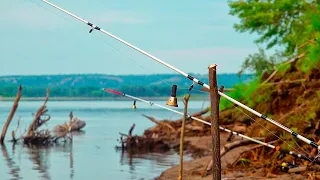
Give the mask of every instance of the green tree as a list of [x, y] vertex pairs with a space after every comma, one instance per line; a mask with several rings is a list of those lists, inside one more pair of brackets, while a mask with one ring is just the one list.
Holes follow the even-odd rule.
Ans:
[[259, 37], [254, 41], [258, 44], [266, 44], [267, 49], [277, 46], [283, 49], [281, 53], [284, 56], [290, 57], [302, 53], [309, 53], [306, 59], [306, 64], [310, 64], [309, 67], [313, 67], [315, 63], [319, 63], [319, 54], [320, 56], [319, 41], [320, 19], [319, 15], [320, 9], [319, 7], [320, 1], [318, 0], [253, 0], [229, 0], [230, 14], [236, 16], [240, 19], [239, 23], [234, 25], [234, 27], [237, 31], [242, 32], [256, 33]]
[[263, 49], [260, 48], [258, 53], [254, 53], [254, 54], [248, 56], [243, 63], [241, 69], [238, 74], [240, 75], [245, 71], [247, 70], [254, 73], [258, 76], [260, 76], [263, 72], [273, 70], [276, 65], [280, 62], [281, 62], [281, 58], [280, 55], [276, 54], [272, 56], [268, 57]]

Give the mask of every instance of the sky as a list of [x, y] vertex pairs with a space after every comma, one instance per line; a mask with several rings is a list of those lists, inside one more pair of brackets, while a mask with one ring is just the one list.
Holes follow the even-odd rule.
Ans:
[[[90, 22], [126, 41], [142, 49], [185, 72], [192, 73], [206, 74], [210, 64], [217, 64], [218, 73], [234, 73], [238, 72], [243, 61], [251, 53], [257, 52], [258, 46], [254, 44], [255, 36], [247, 33], [238, 33], [233, 28], [233, 24], [239, 20], [229, 15], [229, 8], [226, 0], [189, 0], [179, 1], [165, 0], [159, 1], [141, 0], [137, 1], [121, 0], [49, 0], [49, 1]], [[121, 75], [126, 74], [154, 74], [175, 73], [173, 71], [134, 50], [98, 31], [89, 32], [90, 27], [83, 23], [59, 11], [39, 0], [0, 0], [0, 75], [27, 75], [97, 73]]]

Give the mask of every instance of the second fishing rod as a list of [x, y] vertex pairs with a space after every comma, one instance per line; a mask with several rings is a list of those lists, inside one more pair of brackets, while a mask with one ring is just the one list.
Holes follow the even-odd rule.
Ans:
[[[260, 144], [266, 146], [282, 153], [291, 155], [296, 158], [300, 158], [308, 161], [314, 163], [313, 160], [302, 154], [295, 153], [295, 152], [284, 149], [279, 146], [275, 146], [271, 144], [266, 143], [250, 137], [234, 131], [228, 129], [223, 127], [219, 126], [219, 129], [232, 134], [249, 140], [258, 144]], [[140, 101], [151, 105], [152, 106], [156, 106], [169, 111], [173, 112], [177, 114], [184, 115], [182, 112], [172, 109], [150, 101], [144, 100], [144, 99], [129, 95], [115, 90], [104, 88], [103, 89], [104, 91], [114, 94], [127, 97], [131, 99]], [[190, 115], [188, 115], [187, 119], [192, 119], [205, 124], [211, 126], [211, 123]], [[134, 104], [133, 109], [136, 109], [136, 101], [134, 101]]]

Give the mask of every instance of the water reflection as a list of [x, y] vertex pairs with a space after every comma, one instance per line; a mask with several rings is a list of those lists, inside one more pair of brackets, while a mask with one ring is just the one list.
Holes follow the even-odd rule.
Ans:
[[[140, 155], [115, 152], [114, 147], [120, 143], [117, 141], [119, 132], [127, 131], [128, 124], [137, 123], [134, 134], [142, 134], [145, 129], [152, 127], [154, 123], [147, 121], [136, 111], [132, 111], [131, 106], [133, 102], [70, 102], [62, 101], [60, 102], [47, 102], [50, 109], [50, 115], [55, 118], [46, 128], [53, 129], [56, 124], [61, 124], [69, 120], [68, 115], [71, 107], [77, 115], [88, 122], [85, 128], [85, 132], [73, 133], [73, 142], [65, 145], [53, 146], [46, 148], [27, 147], [20, 144], [11, 147], [11, 143], [6, 143], [8, 147], [1, 147], [0, 158], [0, 179], [3, 180], [27, 179], [25, 180], [44, 179], [56, 180], [63, 179], [74, 179], [78, 180], [97, 179], [151, 179], [160, 175], [162, 171], [179, 162], [179, 157], [177, 153], [161, 154], [156, 153]], [[17, 117], [21, 116], [20, 127], [23, 129], [28, 127], [30, 122], [30, 112], [34, 112], [44, 102], [40, 101], [30, 102], [22, 101], [16, 113]], [[139, 107], [140, 112], [160, 118], [169, 118], [173, 113], [147, 106], [142, 107], [142, 103]], [[0, 119], [6, 119], [13, 103], [0, 102]], [[8, 131], [15, 130], [15, 125], [14, 123]], [[121, 111], [121, 107], [128, 107], [126, 111]], [[0, 128], [5, 123], [0, 120]], [[97, 111], [89, 111], [90, 108]], [[99, 109], [105, 109], [100, 111]]]
[[46, 147], [40, 148], [36, 146], [29, 146], [27, 149], [27, 153], [29, 154], [29, 158], [33, 163], [34, 167], [32, 168], [38, 172], [41, 178], [48, 180], [50, 180], [51, 179], [48, 171], [49, 165], [48, 155], [50, 154], [50, 149]]
[[70, 179], [73, 179], [74, 175], [74, 171], [73, 164], [74, 163], [73, 156], [73, 146], [71, 143], [70, 148], [69, 155], [69, 159], [70, 165], [69, 163], [70, 173]]
[[[177, 156], [177, 152], [173, 151], [174, 150], [163, 153], [150, 153], [152, 152], [140, 154], [138, 153], [132, 153], [125, 151], [118, 150], [117, 152], [120, 153], [120, 165], [124, 167], [128, 166], [128, 170], [126, 171], [131, 174], [130, 179], [137, 179], [137, 175], [144, 175], [148, 177], [147, 173], [152, 172], [158, 172], [158, 176], [164, 170], [158, 170], [163, 168], [164, 169], [177, 165], [178, 160], [179, 156]], [[184, 158], [185, 161], [191, 160], [193, 158], [189, 155], [185, 155]], [[141, 172], [141, 169], [146, 166], [148, 167], [148, 171]], [[124, 171], [126, 170], [121, 170]]]
[[[11, 180], [23, 179], [22, 178], [19, 174], [20, 170], [20, 169], [13, 160], [14, 159], [10, 158], [6, 147], [5, 145], [1, 145], [2, 154], [5, 160], [9, 170], [10, 170], [9, 174], [13, 175], [12, 176]], [[12, 152], [14, 156], [15, 150], [15, 146], [13, 144], [12, 148]]]
[[[68, 143], [68, 144], [61, 145], [48, 147], [31, 146], [17, 145], [13, 145], [12, 148], [12, 157], [10, 157], [10, 156], [7, 149], [5, 145], [2, 145], [1, 148], [2, 154], [9, 170], [8, 174], [10, 174], [11, 175], [10, 180], [14, 180], [23, 179], [20, 175], [20, 167], [16, 164], [14, 160], [15, 158], [15, 150], [17, 147], [23, 150], [23, 154], [24, 153], [28, 155], [28, 159], [31, 161], [33, 166], [32, 169], [33, 170], [37, 172], [39, 178], [47, 180], [51, 180], [50, 169], [50, 161], [49, 159], [51, 151], [68, 153], [69, 155], [69, 165], [70, 171], [69, 175], [70, 179], [73, 179], [74, 175], [74, 163], [72, 143]], [[19, 160], [20, 163], [20, 157], [18, 160]]]

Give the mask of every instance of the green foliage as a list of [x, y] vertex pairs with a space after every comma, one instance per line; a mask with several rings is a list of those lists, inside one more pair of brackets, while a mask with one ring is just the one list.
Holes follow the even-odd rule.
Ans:
[[291, 64], [286, 64], [282, 63], [278, 65], [277, 64], [276, 69], [277, 69], [280, 76], [284, 75], [290, 68], [291, 66]]
[[278, 46], [282, 50], [281, 55], [288, 57], [292, 57], [302, 53], [309, 53], [301, 65], [302, 70], [306, 72], [310, 71], [313, 68], [320, 64], [320, 1], [292, 0], [229, 0], [230, 14], [239, 18], [240, 22], [234, 25], [235, 29], [239, 32], [246, 32], [258, 34], [258, 38], [255, 42], [259, 44], [266, 44], [267, 49]]
[[273, 70], [277, 63], [278, 64], [280, 61], [280, 55], [276, 53], [275, 55], [268, 57], [266, 55], [264, 50], [260, 48], [258, 53], [254, 53], [253, 55], [249, 55], [245, 60], [242, 65], [240, 72], [238, 74], [242, 75], [241, 74], [245, 71], [248, 70], [248, 71], [253, 73], [258, 76], [260, 76], [263, 72], [268, 71], [266, 72]]
[[286, 45], [286, 51], [290, 53], [294, 52], [297, 44], [304, 43], [306, 39], [302, 38], [307, 36], [309, 38], [307, 29], [309, 28], [304, 25], [312, 23], [308, 17], [307, 13], [310, 8], [311, 4], [303, 0], [234, 0], [228, 2], [231, 9], [230, 12], [231, 15], [238, 16], [241, 20], [239, 24], [234, 25], [235, 29], [240, 32], [245, 32], [256, 33], [261, 36], [255, 41], [258, 43], [267, 43], [267, 48], [273, 47], [276, 45]]
[[[234, 86], [234, 90], [227, 95], [237, 100], [239, 100], [245, 102], [247, 105], [252, 106], [253, 106], [255, 102], [251, 95], [259, 88], [259, 85], [260, 83], [258, 79], [256, 79], [246, 84], [244, 83], [240, 83]], [[220, 103], [220, 110], [223, 110], [227, 108], [232, 107], [233, 104], [224, 98], [221, 98]]]

